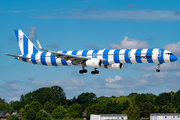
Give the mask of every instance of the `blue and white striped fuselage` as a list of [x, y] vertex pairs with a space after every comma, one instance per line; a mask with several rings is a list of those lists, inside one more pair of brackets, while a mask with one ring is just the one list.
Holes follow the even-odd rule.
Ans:
[[[118, 63], [159, 63], [157, 64], [167, 63], [175, 61], [175, 56], [170, 54], [171, 52], [167, 50], [161, 49], [117, 49], [113, 50], [88, 50], [70, 51], [59, 51], [56, 53], [62, 53], [70, 55], [81, 56], [79, 57], [95, 58], [102, 59], [104, 60], [103, 65], [108, 65]], [[35, 64], [53, 66], [57, 66], [74, 65], [78, 65], [69, 60], [64, 59], [60, 58], [58, 58], [52, 54], [54, 54], [55, 53], [37, 51], [39, 52], [38, 53], [23, 55], [21, 56], [25, 57], [32, 58], [28, 60], [27, 59], [19, 58], [19, 60]], [[78, 64], [81, 65], [83, 64]]]
[[[39, 48], [38, 50], [36, 47], [24, 33], [19, 29], [20, 30], [14, 30], [20, 50], [21, 50], [21, 55], [17, 55], [7, 54], [4, 55], [10, 56], [22, 61], [31, 63], [35, 64], [51, 66], [56, 66], [77, 65], [81, 65], [83, 69], [79, 71], [79, 73], [87, 73], [86, 69], [83, 68], [88, 67], [94, 68], [95, 70], [91, 72], [93, 74], [98, 74], [99, 72], [100, 71], [96, 70], [98, 68], [104, 65], [105, 68], [112, 69], [120, 69], [122, 68], [124, 63], [158, 63], [158, 69], [155, 71], [160, 72], [160, 64], [172, 62], [177, 60], [177, 57], [173, 55], [170, 51], [162, 49], [121, 49], [101, 50], [88, 50], [68, 51], [56, 51], [58, 52], [46, 50], [42, 48], [41, 44], [37, 41]], [[44, 51], [46, 52], [41, 52]]]

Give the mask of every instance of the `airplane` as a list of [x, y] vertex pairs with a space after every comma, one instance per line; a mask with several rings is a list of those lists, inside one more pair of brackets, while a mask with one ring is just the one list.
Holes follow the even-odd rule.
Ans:
[[107, 49], [101, 50], [89, 50], [67, 51], [52, 51], [44, 49], [41, 45], [37, 39], [37, 41], [39, 49], [36, 48], [36, 47], [26, 35], [19, 29], [18, 30], [14, 30], [17, 40], [20, 49], [22, 54], [18, 55], [4, 54], [5, 55], [13, 57], [18, 60], [30, 63], [42, 65], [53, 66], [79, 65], [82, 66], [82, 70], [78, 70], [80, 74], [87, 73], [87, 71], [84, 67], [89, 67], [94, 68], [94, 71], [91, 71], [91, 74], [96, 75], [94, 74], [99, 74], [98, 68], [102, 66], [104, 66], [104, 68], [111, 69], [122, 69], [124, 63], [157, 63], [158, 65], [156, 72], [160, 72], [160, 64], [173, 62], [177, 60], [177, 57], [170, 52], [170, 51], [163, 49], [115, 49], [105, 50]]

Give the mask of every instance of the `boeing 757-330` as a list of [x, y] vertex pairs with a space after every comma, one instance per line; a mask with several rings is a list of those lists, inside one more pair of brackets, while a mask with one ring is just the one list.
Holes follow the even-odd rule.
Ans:
[[173, 62], [177, 60], [177, 57], [170, 52], [170, 51], [162, 49], [125, 49], [95, 50], [89, 50], [67, 51], [52, 51], [44, 49], [39, 42], [40, 41], [37, 41], [39, 48], [38, 50], [36, 47], [26, 35], [19, 29], [20, 30], [14, 30], [21, 52], [21, 55], [17, 55], [5, 54], [5, 55], [14, 57], [18, 60], [35, 64], [51, 66], [61, 66], [74, 65], [78, 65], [82, 66], [82, 70], [78, 70], [80, 74], [87, 73], [87, 71], [84, 67], [90, 67], [95, 69], [91, 72], [92, 75], [97, 74], [100, 72], [96, 69], [104, 65], [104, 68], [111, 69], [121, 69], [125, 63], [158, 63], [157, 70], [155, 71], [160, 72], [160, 64], [166, 63]]

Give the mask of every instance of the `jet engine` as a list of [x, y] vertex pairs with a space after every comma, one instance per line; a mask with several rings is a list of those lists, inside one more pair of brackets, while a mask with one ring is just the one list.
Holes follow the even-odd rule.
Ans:
[[86, 61], [84, 62], [86, 63], [84, 63], [86, 67], [97, 68], [101, 67], [102, 63], [102, 60], [101, 60], [97, 58], [93, 58], [91, 59], [90, 59]]
[[104, 68], [111, 69], [115, 69], [113, 70], [118, 69], [122, 69], [123, 65], [122, 63], [114, 63], [116, 64], [104, 65]]

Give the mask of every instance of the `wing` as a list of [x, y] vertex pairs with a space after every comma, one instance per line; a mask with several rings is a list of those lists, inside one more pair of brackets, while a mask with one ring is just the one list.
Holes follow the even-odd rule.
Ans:
[[60, 53], [56, 52], [43, 49], [43, 48], [39, 42], [37, 39], [37, 41], [38, 45], [40, 50], [46, 51], [47, 52], [54, 53], [54, 56], [58, 57], [56, 58], [61, 58], [67, 60], [65, 61], [69, 60], [73, 61], [72, 62], [76, 64], [80, 64], [85, 61], [89, 59], [90, 59], [90, 58], [73, 55], [70, 55], [62, 53]]

